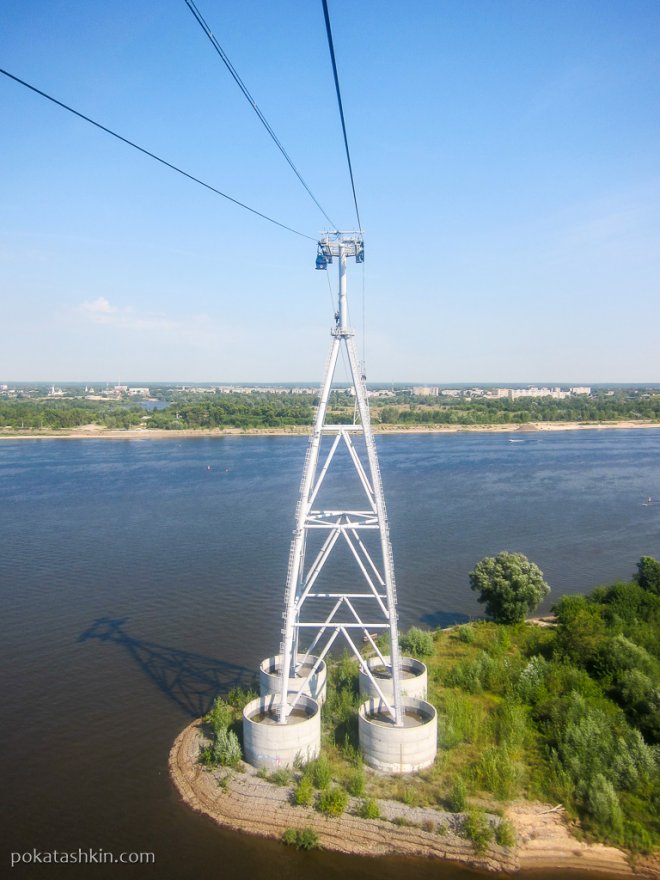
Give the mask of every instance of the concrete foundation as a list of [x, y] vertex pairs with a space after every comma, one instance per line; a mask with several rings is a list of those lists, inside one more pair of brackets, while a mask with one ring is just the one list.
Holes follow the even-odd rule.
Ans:
[[298, 757], [305, 763], [314, 759], [319, 755], [321, 731], [319, 704], [309, 696], [301, 695], [292, 713], [288, 716], [286, 724], [279, 724], [277, 720], [278, 695], [272, 694], [254, 700], [247, 704], [243, 711], [243, 743], [245, 760], [254, 767], [272, 770], [280, 768], [292, 767]]
[[[424, 700], [427, 695], [427, 668], [425, 664], [415, 658], [407, 657], [401, 657], [401, 687], [403, 696]], [[384, 695], [388, 700], [393, 694], [393, 686], [390, 669], [384, 666], [380, 658], [376, 656], [368, 659], [367, 664], [376, 679]], [[367, 697], [378, 697], [378, 694], [368, 676], [360, 669], [359, 679], [360, 693]], [[385, 654], [384, 659], [386, 664], [390, 664], [390, 657]]]
[[[262, 697], [279, 692], [281, 681], [282, 655], [278, 655], [266, 659], [261, 663], [259, 675], [260, 687], [260, 693]], [[317, 670], [310, 679], [303, 692], [321, 704], [326, 701], [326, 690], [327, 670], [325, 661], [321, 661]], [[288, 690], [297, 693], [301, 685], [305, 680], [318, 658], [310, 655], [305, 662], [304, 666], [300, 665], [306, 655], [298, 654], [297, 659], [298, 664], [296, 676], [288, 679]]]
[[404, 727], [396, 727], [383, 707], [380, 699], [373, 697], [360, 706], [358, 717], [359, 741], [364, 760], [372, 768], [388, 773], [410, 773], [426, 768], [433, 763], [437, 750], [437, 713], [435, 707], [426, 701], [405, 696], [403, 700], [404, 714]]

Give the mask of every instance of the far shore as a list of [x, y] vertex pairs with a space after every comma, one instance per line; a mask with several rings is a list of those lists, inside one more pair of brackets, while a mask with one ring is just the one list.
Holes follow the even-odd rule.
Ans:
[[[69, 439], [149, 440], [236, 436], [306, 436], [311, 432], [311, 426], [294, 426], [283, 428], [227, 428], [170, 430], [142, 428], [120, 429], [109, 429], [94, 423], [72, 429], [60, 430], [36, 429], [31, 431], [21, 430], [0, 432], [0, 440]], [[371, 425], [374, 434], [420, 435], [429, 434], [484, 433], [538, 433], [582, 430], [641, 429], [660, 429], [660, 422], [623, 420], [595, 422], [535, 422], [516, 425], [455, 425], [423, 426]]]

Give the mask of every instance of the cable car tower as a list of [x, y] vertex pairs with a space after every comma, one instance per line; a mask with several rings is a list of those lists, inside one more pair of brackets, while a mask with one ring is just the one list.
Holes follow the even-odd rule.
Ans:
[[[343, 635], [381, 702], [382, 709], [394, 726], [402, 727], [404, 716], [401, 687], [401, 662], [398, 636], [395, 576], [382, 483], [370, 419], [365, 378], [356, 355], [353, 332], [348, 322], [346, 263], [351, 256], [360, 264], [365, 259], [362, 233], [330, 232], [321, 234], [315, 268], [324, 271], [336, 258], [339, 278], [338, 305], [327, 364], [319, 395], [319, 402], [305, 460], [287, 573], [283, 637], [280, 649], [282, 662], [277, 703], [278, 724], [284, 724], [338, 636]], [[336, 463], [339, 448], [345, 449], [361, 501], [356, 505], [330, 504], [327, 508], [320, 502], [322, 485]], [[353, 422], [335, 425], [326, 421], [328, 404], [340, 353], [343, 348], [355, 398]], [[329, 559], [344, 543], [354, 564], [354, 576], [331, 579], [330, 588], [322, 588], [320, 576]], [[358, 649], [361, 643], [368, 643], [391, 675], [391, 688], [387, 694]], [[389, 655], [381, 651], [373, 636], [386, 632], [389, 637]], [[300, 683], [292, 691], [292, 680]]]

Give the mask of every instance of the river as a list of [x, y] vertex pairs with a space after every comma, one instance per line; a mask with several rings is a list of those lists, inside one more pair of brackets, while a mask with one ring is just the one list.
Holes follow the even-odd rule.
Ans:
[[[35, 878], [150, 876], [172, 880], [216, 876], [223, 878], [381, 878], [471, 877], [455, 868], [403, 859], [351, 859], [326, 853], [297, 853], [273, 842], [225, 832], [183, 806], [168, 779], [167, 754], [177, 733], [233, 683], [249, 683], [260, 660], [278, 648], [291, 527], [306, 445], [305, 437], [232, 437], [149, 440], [5, 440], [0, 443], [0, 589], [3, 609], [0, 653], [2, 789], [8, 810], [5, 865], [11, 852], [88, 849], [155, 853], [155, 866], [18, 865], [11, 876]], [[648, 497], [660, 499], [660, 429], [512, 434], [394, 435], [377, 438], [391, 527], [402, 625], [437, 626], [479, 615], [481, 609], [468, 587], [467, 573], [481, 557], [505, 549], [522, 551], [541, 567], [553, 591], [544, 608], [558, 597], [631, 575], [641, 554], [660, 556], [660, 504], [644, 505]]]

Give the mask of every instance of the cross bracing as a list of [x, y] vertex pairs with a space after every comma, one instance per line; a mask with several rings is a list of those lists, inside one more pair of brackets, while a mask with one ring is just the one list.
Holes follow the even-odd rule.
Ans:
[[[346, 284], [346, 257], [353, 256], [361, 263], [364, 252], [361, 234], [332, 233], [321, 238], [316, 268], [325, 268], [336, 256], [339, 267], [338, 308], [316, 414], [305, 460], [288, 565], [282, 645], [282, 674], [279, 698], [279, 720], [283, 724], [339, 635], [345, 639], [381, 699], [383, 709], [397, 726], [402, 723], [402, 712], [395, 579], [387, 516], [377, 455], [370, 421], [365, 379], [358, 362], [347, 317]], [[353, 424], [331, 424], [326, 422], [328, 404], [339, 356], [343, 348], [356, 401]], [[384, 665], [391, 666], [393, 692], [388, 698], [360, 652], [360, 643], [369, 644]], [[352, 476], [351, 486], [333, 487], [329, 504], [323, 504], [324, 491], [337, 472], [346, 479]], [[330, 575], [330, 562], [339, 556], [341, 549], [352, 565], [350, 573], [344, 564], [339, 577]], [[314, 662], [295, 692], [290, 691], [290, 679], [313, 657]], [[374, 635], [387, 633], [390, 649], [382, 653]], [[342, 456], [348, 472], [339, 463]]]

